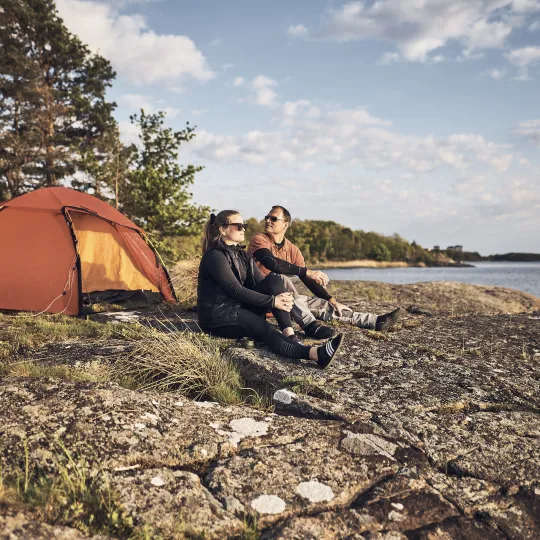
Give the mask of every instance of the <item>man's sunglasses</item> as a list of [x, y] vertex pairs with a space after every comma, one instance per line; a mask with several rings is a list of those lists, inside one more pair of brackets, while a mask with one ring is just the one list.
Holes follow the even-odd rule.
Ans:
[[247, 230], [248, 226], [247, 224], [243, 223], [228, 223], [227, 226], [234, 226], [236, 227], [238, 231]]
[[275, 223], [280, 220], [285, 221], [286, 221], [285, 219], [276, 217], [277, 216], [266, 215], [264, 218], [265, 221], [269, 220]]

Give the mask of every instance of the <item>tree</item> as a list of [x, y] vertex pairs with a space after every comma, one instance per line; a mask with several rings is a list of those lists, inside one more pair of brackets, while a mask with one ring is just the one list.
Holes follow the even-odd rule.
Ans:
[[86, 46], [67, 30], [58, 14], [53, 0], [12, 0], [3, 3], [0, 14], [0, 181], [13, 197], [36, 187], [58, 185], [63, 178], [80, 170], [84, 153], [96, 152], [105, 134], [117, 125], [111, 114], [116, 105], [105, 100], [105, 93], [115, 76], [109, 61], [98, 55], [92, 55]]
[[390, 261], [392, 257], [391, 258], [391, 253], [387, 246], [383, 243], [380, 243], [372, 249], [370, 253], [370, 257], [378, 261]]
[[210, 208], [191, 204], [192, 193], [187, 190], [194, 181], [194, 176], [202, 167], [190, 165], [182, 168], [178, 162], [178, 153], [181, 145], [195, 138], [194, 128], [187, 124], [186, 128], [176, 132], [169, 128], [164, 128], [164, 113], [147, 114], [141, 108], [140, 115], [132, 115], [129, 120], [139, 127], [142, 145], [139, 149], [135, 144], [131, 146], [134, 157], [133, 168], [128, 174], [126, 189], [121, 202], [121, 209], [137, 224], [145, 230], [164, 255], [171, 257], [176, 255], [173, 248], [166, 241], [170, 237], [199, 235], [202, 225], [209, 218]]

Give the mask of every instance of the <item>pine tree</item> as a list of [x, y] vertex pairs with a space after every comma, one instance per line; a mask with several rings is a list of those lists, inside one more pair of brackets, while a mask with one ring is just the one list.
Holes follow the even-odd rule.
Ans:
[[134, 156], [133, 168], [129, 173], [126, 187], [122, 199], [121, 208], [131, 219], [145, 230], [164, 255], [171, 257], [176, 255], [166, 240], [171, 237], [198, 235], [210, 212], [208, 207], [194, 205], [191, 201], [193, 195], [187, 190], [194, 181], [194, 176], [202, 167], [190, 165], [181, 168], [178, 162], [178, 153], [181, 145], [195, 138], [195, 128], [187, 124], [186, 128], [176, 132], [169, 128], [164, 128], [164, 113], [147, 114], [141, 109], [140, 115], [134, 115], [130, 117], [132, 123], [138, 126], [142, 144], [141, 148], [131, 145]]
[[63, 178], [74, 174], [84, 166], [83, 155], [110, 151], [99, 146], [108, 132], [117, 128], [112, 113], [116, 105], [105, 100], [105, 93], [115, 76], [109, 62], [101, 56], [91, 54], [87, 47], [67, 30], [58, 14], [53, 0], [11, 0], [3, 4], [0, 14], [0, 182], [12, 197], [36, 187], [59, 185]]

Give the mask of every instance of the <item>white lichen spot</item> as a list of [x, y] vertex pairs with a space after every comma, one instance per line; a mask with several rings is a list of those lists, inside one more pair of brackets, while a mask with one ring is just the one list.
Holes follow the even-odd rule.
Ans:
[[292, 403], [293, 399], [297, 398], [297, 395], [293, 392], [287, 389], [280, 389], [275, 392], [273, 396], [273, 400], [284, 404], [288, 404]]
[[184, 404], [184, 403], [180, 401], [177, 401], [173, 404], [178, 407], [182, 407]]
[[200, 448], [199, 454], [200, 452], [201, 456], [205, 456], [204, 457], [208, 456], [208, 451], [206, 449], [202, 448], [201, 450]]
[[262, 495], [254, 499], [251, 503], [251, 507], [258, 512], [262, 514], [278, 514], [283, 512], [286, 507], [286, 503], [280, 497], [273, 495]]
[[162, 477], [158, 476], [155, 477], [151, 479], [151, 483], [153, 486], [160, 487], [164, 485], [165, 485], [166, 482], [164, 481]]
[[215, 430], [220, 429], [221, 425], [221, 423], [219, 422], [213, 422], [215, 423], [210, 423], [209, 426]]
[[396, 522], [402, 521], [404, 520], [404, 516], [398, 512], [394, 510], [392, 510], [388, 515], [388, 519], [392, 521], [398, 521]]
[[143, 416], [142, 414], [142, 418], [149, 420], [154, 423], [156, 423], [160, 420], [159, 416], [149, 412], [146, 412]]
[[303, 482], [298, 485], [296, 490], [298, 494], [307, 499], [313, 503], [328, 501], [330, 501], [334, 498], [334, 494], [330, 486], [321, 483], [316, 480], [314, 480], [307, 482]]
[[135, 422], [134, 427], [137, 429], [141, 430], [146, 428], [146, 425], [142, 423], [136, 423]]
[[194, 404], [199, 407], [204, 408], [211, 408], [218, 404], [217, 402], [205, 401], [201, 401], [199, 402], [195, 401]]
[[256, 437], [261, 436], [267, 434], [268, 430], [268, 424], [265, 422], [259, 422], [251, 418], [243, 418], [239, 419], [232, 420], [229, 424], [233, 431], [237, 433], [243, 437]]
[[400, 503], [391, 503], [391, 505], [399, 511], [402, 511], [404, 509], [404, 505]]

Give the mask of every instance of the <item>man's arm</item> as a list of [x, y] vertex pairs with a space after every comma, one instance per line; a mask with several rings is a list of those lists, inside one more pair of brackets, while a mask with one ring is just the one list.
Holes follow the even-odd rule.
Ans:
[[299, 276], [301, 278], [306, 277], [307, 271], [306, 267], [292, 264], [282, 259], [275, 257], [269, 248], [260, 248], [253, 252], [253, 255], [255, 259], [269, 270], [278, 274], [293, 275]]
[[300, 278], [301, 280], [312, 293], [316, 296], [325, 300], [329, 301], [332, 297], [332, 296], [323, 286], [318, 283], [313, 279], [307, 276], [303, 277], [305, 278]]

